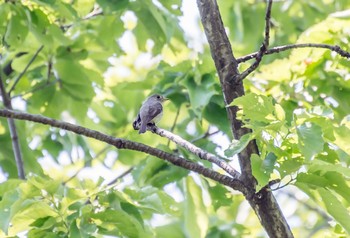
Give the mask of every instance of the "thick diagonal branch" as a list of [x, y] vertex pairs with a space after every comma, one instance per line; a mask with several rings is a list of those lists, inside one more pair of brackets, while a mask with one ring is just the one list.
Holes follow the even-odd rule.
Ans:
[[245, 195], [247, 195], [247, 190], [241, 181], [219, 173], [193, 162], [158, 149], [148, 146], [144, 144], [110, 136], [97, 131], [80, 126], [46, 117], [40, 115], [36, 115], [4, 109], [0, 110], [0, 117], [7, 117], [7, 118], [30, 121], [47, 125], [69, 131], [104, 142], [114, 146], [119, 149], [127, 149], [146, 153], [167, 161], [175, 165], [198, 173], [204, 176], [241, 192]]
[[155, 127], [153, 131], [155, 133], [163, 137], [165, 137], [172, 141], [178, 145], [185, 148], [185, 149], [199, 157], [200, 159], [209, 161], [217, 165], [224, 170], [230, 175], [234, 178], [239, 178], [241, 174], [237, 171], [222, 159], [217, 156], [206, 151], [185, 140], [179, 136], [174, 134], [169, 131], [156, 127]]

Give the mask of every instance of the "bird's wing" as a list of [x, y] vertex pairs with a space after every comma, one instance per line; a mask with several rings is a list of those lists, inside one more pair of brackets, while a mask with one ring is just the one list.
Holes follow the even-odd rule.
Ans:
[[157, 116], [162, 113], [162, 107], [161, 103], [156, 103], [152, 105], [147, 107], [147, 110], [144, 110], [144, 115], [141, 115], [141, 120], [145, 120], [143, 121], [147, 124], [151, 122]]

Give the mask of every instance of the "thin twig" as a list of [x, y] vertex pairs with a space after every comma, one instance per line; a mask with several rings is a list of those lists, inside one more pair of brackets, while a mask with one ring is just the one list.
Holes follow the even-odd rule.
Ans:
[[[280, 187], [280, 183], [277, 188], [272, 189], [271, 187], [272, 192], [273, 191], [279, 190], [289, 185], [293, 182], [296, 181], [296, 178], [293, 178], [291, 175], [291, 179], [285, 184], [281, 186]], [[273, 186], [271, 185], [270, 184], [269, 182], [269, 185], [270, 186]], [[281, 183], [281, 181], [278, 182]]]
[[140, 143], [120, 138], [113, 137], [102, 133], [98, 131], [89, 129], [84, 127], [42, 116], [5, 109], [0, 109], [0, 117], [14, 118], [14, 119], [30, 121], [48, 125], [68, 131], [104, 142], [114, 146], [119, 149], [125, 149], [143, 152], [167, 161], [175, 165], [191, 171], [195, 172], [229, 187], [233, 189], [242, 192], [246, 197], [249, 193], [249, 189], [239, 179], [224, 175], [196, 163], [153, 147]]
[[131, 173], [134, 168], [135, 167], [132, 167], [130, 168], [120, 175], [118, 176], [107, 184], [109, 186], [113, 185], [115, 183], [119, 180], [124, 177], [130, 173]]
[[13, 91], [20, 80], [26, 72], [30, 66], [34, 61], [42, 49], [43, 49], [44, 45], [43, 45], [41, 46], [40, 46], [36, 52], [28, 63], [24, 69], [18, 76], [10, 89], [8, 93], [8, 95], [11, 95], [12, 91]]
[[[88, 159], [90, 160], [85, 161], [84, 166], [80, 168], [69, 178], [65, 181], [62, 183], [64, 184], [68, 183], [70, 181], [78, 175], [81, 171], [87, 167], [86, 164], [86, 162], [89, 162], [93, 159]], [[95, 159], [102, 155], [104, 151], [105, 152], [110, 146], [111, 145], [108, 145], [106, 146], [95, 155], [94, 158]], [[106, 166], [103, 160], [103, 164], [106, 168], [107, 166], [107, 164]]]
[[173, 124], [170, 130], [172, 132], [173, 132], [176, 126], [177, 120], [180, 112], [181, 106], [181, 104], [177, 111]]
[[[180, 112], [181, 106], [181, 104], [176, 113], [176, 114], [173, 124], [170, 130], [172, 133], [174, 131], [178, 118]], [[169, 148], [170, 142], [170, 140], [169, 139], [167, 145]]]
[[38, 91], [42, 89], [50, 86], [54, 84], [60, 80], [58, 79], [54, 79], [56, 80], [51, 81], [48, 83], [37, 86], [39, 87], [33, 88], [31, 89], [26, 92], [25, 92], [21, 94], [15, 95], [10, 98], [14, 99], [12, 98], [22, 97], [31, 93]]
[[179, 136], [172, 133], [172, 132], [156, 127], [154, 127], [152, 131], [154, 133], [159, 135], [160, 136], [165, 137], [182, 147], [183, 147], [200, 158], [200, 159], [209, 161], [216, 164], [234, 178], [236, 179], [240, 177], [240, 173], [237, 171], [227, 163], [221, 158], [204, 150], [185, 140]]
[[93, 11], [88, 14], [84, 17], [83, 16], [83, 20], [87, 20], [96, 16], [104, 14], [103, 13], [103, 12], [101, 8], [94, 8]]
[[[328, 49], [334, 52], [335, 52], [341, 56], [346, 58], [350, 58], [350, 52], [344, 50], [339, 47], [341, 46], [335, 45], [331, 45], [319, 43], [300, 43], [298, 44], [294, 44], [279, 46], [268, 49], [265, 53], [265, 55], [269, 55], [271, 54], [278, 53], [292, 49], [301, 48], [321, 48]], [[237, 57], [237, 62], [240, 63], [256, 58], [259, 52], [255, 52], [248, 55], [238, 58]]]
[[52, 63], [53, 65], [51, 57], [48, 62], [47, 78], [47, 84], [51, 83], [50, 82], [50, 77], [52, 69]]
[[[94, 158], [98, 158], [99, 157], [111, 147], [110, 145], [107, 145], [98, 152], [96, 154], [94, 157]], [[105, 168], [110, 168], [105, 162], [105, 160], [102, 161], [103, 166], [107, 167]]]
[[[14, 155], [18, 173], [18, 177], [21, 179], [25, 179], [25, 177], [24, 166], [20, 147], [18, 137], [18, 135], [15, 123], [13, 119], [12, 118], [8, 118], [8, 122], [11, 138]], [[5, 108], [12, 110], [12, 106], [10, 97], [9, 96], [6, 91], [5, 86], [3, 82], [2, 75], [2, 70], [0, 67], [0, 90]]]
[[210, 127], [206, 132], [206, 133], [199, 137], [195, 138], [190, 141], [192, 143], [194, 143], [202, 139], [204, 139], [214, 135], [220, 132], [220, 130], [216, 130], [216, 131], [210, 133], [209, 131]]
[[66, 180], [62, 182], [63, 185], [67, 184], [67, 183], [76, 177], [82, 170], [83, 169], [86, 167], [81, 167], [83, 168], [78, 169], [73, 175]]
[[239, 76], [240, 80], [242, 80], [248, 76], [251, 73], [259, 66], [262, 59], [268, 49], [269, 45], [270, 33], [270, 27], [271, 11], [273, 0], [268, 0], [268, 3], [265, 16], [265, 33], [263, 42], [258, 52], [255, 56], [255, 62]]
[[[98, 8], [94, 8], [92, 12], [91, 12], [81, 19], [83, 21], [88, 20], [94, 17], [101, 15], [103, 15], [103, 13], [102, 9]], [[69, 24], [61, 26], [62, 29], [65, 30], [66, 30], [73, 26], [75, 24]]]
[[297, 201], [308, 209], [315, 212], [320, 215], [326, 220], [329, 221], [333, 220], [329, 215], [322, 210], [317, 207], [315, 207], [307, 203], [307, 201], [302, 201], [295, 196], [296, 195], [290, 192], [286, 192], [286, 191], [282, 193], [288, 196], [288, 197], [293, 199]]

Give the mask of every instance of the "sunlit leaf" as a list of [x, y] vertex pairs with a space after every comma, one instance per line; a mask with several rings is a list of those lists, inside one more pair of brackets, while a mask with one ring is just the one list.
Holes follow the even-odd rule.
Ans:
[[230, 157], [231, 157], [241, 152], [248, 144], [254, 137], [254, 135], [250, 133], [251, 134], [246, 134], [241, 137], [240, 140], [234, 140], [231, 144], [229, 148], [225, 150], [225, 156]]
[[349, 225], [350, 214], [348, 210], [342, 204], [332, 193], [323, 188], [318, 188], [317, 190], [320, 194], [323, 202], [326, 208], [328, 213], [338, 222], [342, 225], [347, 232], [348, 233], [350, 233], [350, 223]]
[[142, 235], [145, 237], [150, 237], [145, 232], [142, 227], [140, 223], [134, 218], [123, 211], [119, 210], [108, 210], [90, 215], [97, 223], [100, 230], [101, 229], [102, 234], [119, 234], [130, 237], [138, 237]]
[[306, 123], [297, 127], [298, 136], [299, 140], [299, 146], [304, 155], [307, 160], [309, 160], [316, 154], [322, 151], [323, 149], [324, 141], [322, 137], [322, 129], [318, 126], [310, 123]]
[[243, 119], [250, 120], [258, 121], [266, 123], [271, 122], [272, 119], [273, 121], [273, 114], [274, 108], [271, 97], [267, 97], [262, 95], [257, 95], [252, 93], [238, 98], [233, 101], [229, 106], [238, 106], [242, 108], [242, 115]]
[[205, 237], [208, 228], [209, 222], [206, 211], [205, 206], [202, 199], [202, 193], [201, 189], [190, 176], [186, 180], [186, 198], [184, 220], [186, 229], [189, 237], [193, 238], [197, 238]]
[[270, 174], [272, 173], [276, 159], [275, 155], [271, 154], [269, 154], [263, 161], [258, 155], [254, 154], [251, 157], [252, 169], [254, 177], [257, 179], [259, 187], [263, 187], [264, 186], [268, 183], [270, 178]]
[[5, 43], [15, 48], [21, 45], [25, 39], [29, 31], [28, 32], [27, 23], [27, 19], [25, 15], [25, 13], [23, 9], [14, 5], [11, 5], [11, 11], [12, 17], [10, 18], [8, 23], [6, 32], [4, 36]]

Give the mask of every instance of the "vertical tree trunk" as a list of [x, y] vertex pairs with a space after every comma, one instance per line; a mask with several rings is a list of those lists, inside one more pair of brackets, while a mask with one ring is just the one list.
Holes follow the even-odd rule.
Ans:
[[[214, 61], [219, 77], [226, 105], [230, 104], [236, 98], [244, 95], [244, 90], [243, 83], [239, 78], [238, 64], [233, 54], [230, 43], [226, 34], [219, 10], [216, 0], [197, 0], [197, 3], [205, 33], [211, 50], [212, 57]], [[250, 158], [252, 154], [259, 154], [258, 148], [255, 141], [251, 141], [245, 149], [238, 155], [242, 173], [240, 179], [249, 191], [246, 197], [259, 219], [262, 225], [270, 237], [275, 237], [288, 238], [293, 236], [288, 224], [283, 215], [275, 198], [269, 188], [264, 188], [256, 194], [256, 181], [252, 173]], [[244, 135], [250, 132], [250, 130], [242, 127], [243, 123], [236, 118], [237, 107], [227, 107], [228, 117], [231, 123], [232, 132], [235, 138], [239, 139]]]

